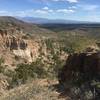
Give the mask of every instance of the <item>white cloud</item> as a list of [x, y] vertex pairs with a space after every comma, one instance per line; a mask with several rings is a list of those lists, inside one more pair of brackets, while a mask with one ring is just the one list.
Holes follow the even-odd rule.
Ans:
[[18, 15], [23, 16], [27, 16], [40, 15], [45, 15], [53, 13], [53, 10], [48, 8], [49, 7], [44, 7], [40, 9], [32, 9], [23, 11], [19, 11], [15, 12], [15, 15], [18, 16]]
[[79, 1], [77, 0], [65, 0], [71, 3], [75, 3]]
[[42, 14], [47, 14], [48, 12], [49, 11], [41, 10], [36, 10], [35, 13]]
[[0, 12], [1, 13], [6, 13], [8, 12], [3, 10], [1, 11]]
[[69, 9], [77, 9], [77, 6], [70, 6]]
[[0, 14], [0, 16], [4, 16], [2, 15], [7, 16], [19, 16], [23, 17], [28, 16], [32, 16], [36, 15], [40, 16], [45, 15], [43, 16], [48, 15], [49, 15], [61, 13], [66, 14], [70, 13], [74, 13], [75, 11], [75, 10], [70, 8], [66, 9], [51, 9], [46, 6], [40, 9], [32, 9], [21, 11], [17, 11], [13, 12], [3, 11], [1, 9]]
[[44, 8], [43, 7], [41, 11], [43, 11], [49, 13], [53, 13], [53, 10], [48, 8], [46, 5]]
[[47, 11], [51, 12], [49, 13], [54, 13], [54, 10], [51, 9]]
[[70, 3], [77, 3], [79, 1], [77, 0], [52, 0], [55, 1], [66, 1]]
[[49, 8], [47, 6], [42, 9], [47, 10], [49, 9]]
[[71, 9], [58, 9], [57, 12], [60, 13], [74, 13], [75, 11]]
[[12, 16], [13, 13], [11, 12], [9, 12], [5, 10], [1, 10], [0, 12], [0, 16]]
[[88, 11], [93, 11], [95, 10], [100, 6], [96, 5], [90, 5], [86, 4], [88, 5], [79, 5], [77, 6], [83, 10]]

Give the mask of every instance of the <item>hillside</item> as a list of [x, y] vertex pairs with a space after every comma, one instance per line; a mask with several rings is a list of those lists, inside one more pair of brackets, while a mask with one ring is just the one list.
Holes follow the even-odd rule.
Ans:
[[28, 23], [23, 21], [10, 16], [0, 16], [0, 28], [3, 29], [7, 29], [16, 28], [20, 30], [20, 28], [23, 32], [24, 30], [24, 33], [29, 34], [37, 34], [37, 35], [41, 34], [45, 33], [43, 34], [48, 33], [53, 33], [53, 32], [47, 29], [41, 28], [40, 28], [35, 24]]
[[[60, 93], [63, 89], [61, 85], [60, 90], [57, 88], [58, 84], [58, 75], [61, 70], [66, 63], [67, 58], [68, 59], [69, 55], [75, 54], [83, 52], [86, 48], [94, 48], [98, 50], [99, 50], [99, 46], [98, 48], [100, 37], [99, 39], [99, 34], [100, 28], [99, 24], [94, 25], [96, 24], [88, 25], [89, 24], [82, 25], [78, 24], [78, 25], [74, 24], [62, 25], [57, 24], [45, 25], [34, 24], [25, 22], [12, 17], [4, 16], [0, 18], [0, 96], [1, 100], [34, 100], [34, 98], [42, 100], [47, 100], [47, 98], [51, 100], [65, 100], [65, 98], [59, 98]], [[46, 95], [45, 99], [44, 95]], [[70, 98], [69, 95], [68, 98]]]
[[44, 24], [40, 25], [40, 27], [45, 28], [51, 30], [55, 32], [61, 33], [62, 35], [62, 32], [66, 34], [67, 33], [70, 31], [75, 32], [75, 31], [79, 33], [80, 34], [91, 36], [95, 38], [96, 36], [96, 38], [100, 38], [100, 33], [99, 35], [100, 31], [100, 24], [98, 23], [82, 23], [84, 24], [80, 23], [82, 24], [78, 23], [79, 24], [75, 23], [77, 24]]
[[[0, 49], [2, 53], [1, 56], [2, 57], [6, 58], [9, 54], [10, 55], [9, 59], [5, 59], [5, 63], [7, 61], [8, 64], [13, 64], [13, 62], [16, 63], [16, 59], [12, 59], [14, 58], [14, 56], [20, 59], [19, 61], [24, 59], [25, 60], [31, 62], [35, 60], [33, 59], [37, 59], [39, 56], [57, 55], [57, 53], [59, 54], [58, 57], [61, 53], [62, 54], [66, 56], [67, 52], [68, 53], [78, 52], [82, 50], [88, 46], [92, 45], [94, 46], [96, 45], [95, 40], [96, 39], [91, 38], [85, 34], [84, 29], [83, 31], [78, 29], [72, 30], [74, 29], [69, 30], [65, 29], [67, 30], [62, 29], [60, 30], [58, 26], [59, 32], [57, 31], [55, 31], [49, 28], [50, 29], [41, 28], [39, 25], [27, 23], [19, 20], [15, 18], [11, 17], [0, 17], [0, 21], [1, 25], [0, 34], [1, 41], [0, 42], [1, 46]], [[48, 60], [50, 59], [54, 59], [51, 57], [49, 57]], [[87, 30], [89, 29], [87, 28], [86, 28]], [[57, 48], [58, 50], [58, 51], [56, 50]], [[2, 54], [5, 53], [5, 55]], [[40, 54], [43, 53], [43, 55]], [[55, 26], [54, 28], [56, 29]], [[76, 42], [79, 41], [81, 42]]]

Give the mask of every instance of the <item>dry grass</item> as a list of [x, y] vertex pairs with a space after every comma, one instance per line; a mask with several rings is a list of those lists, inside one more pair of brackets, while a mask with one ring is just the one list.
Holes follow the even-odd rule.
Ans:
[[28, 83], [24, 85], [22, 85], [7, 92], [2, 96], [1, 96], [0, 100], [67, 100], [63, 98], [59, 98], [59, 94], [54, 88], [52, 85], [57, 84], [57, 81], [53, 80], [54, 81], [51, 81], [47, 79], [38, 79], [36, 80], [35, 80], [30, 83]]

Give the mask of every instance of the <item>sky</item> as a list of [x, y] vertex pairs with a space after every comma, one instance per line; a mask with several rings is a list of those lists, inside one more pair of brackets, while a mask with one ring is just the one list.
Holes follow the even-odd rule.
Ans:
[[61, 19], [72, 20], [87, 21], [100, 22], [100, 0], [0, 0], [0, 16], [12, 16], [29, 17], [36, 17], [52, 19]]

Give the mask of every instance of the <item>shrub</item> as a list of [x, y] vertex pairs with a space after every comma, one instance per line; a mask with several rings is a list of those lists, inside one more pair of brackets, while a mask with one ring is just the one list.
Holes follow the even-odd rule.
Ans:
[[0, 73], [3, 73], [5, 68], [1, 65], [4, 63], [4, 59], [2, 58], [0, 58]]
[[12, 79], [12, 84], [13, 84], [17, 85], [21, 83], [21, 84], [26, 83], [27, 80], [31, 78], [43, 78], [47, 76], [47, 73], [43, 67], [43, 66], [41, 63], [40, 65], [38, 61], [37, 61], [35, 62], [34, 62], [30, 64], [21, 64], [17, 65], [17, 68], [15, 70], [15, 74]]
[[1, 56], [0, 61], [0, 67], [4, 62], [4, 60]]

